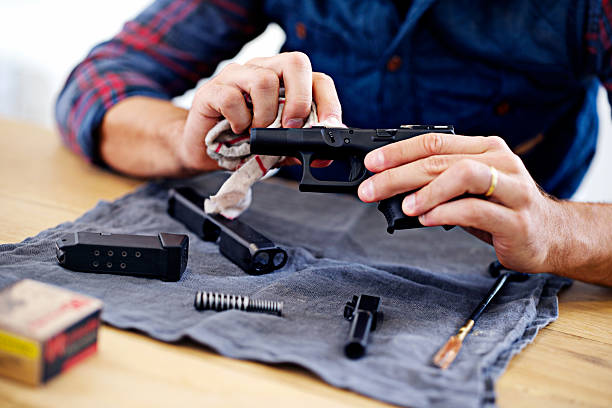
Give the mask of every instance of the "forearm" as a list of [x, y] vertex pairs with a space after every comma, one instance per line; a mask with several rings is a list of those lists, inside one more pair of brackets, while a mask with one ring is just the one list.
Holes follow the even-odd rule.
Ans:
[[551, 268], [550, 272], [575, 279], [605, 285], [612, 287], [612, 204], [600, 204], [563, 201], [559, 203], [557, 221], [553, 226], [556, 230], [549, 232], [557, 237], [549, 251], [547, 259], [547, 263]]
[[[105, 115], [99, 132], [99, 149], [100, 155], [104, 162], [114, 169], [122, 173], [138, 177], [179, 177], [197, 173], [193, 170], [182, 165], [178, 151], [183, 135], [183, 131], [188, 111], [177, 107], [167, 101], [144, 97], [130, 97], [113, 106]], [[206, 156], [206, 167], [202, 170], [212, 170], [218, 168], [216, 162]], [[204, 147], [202, 145], [202, 155], [206, 155]]]

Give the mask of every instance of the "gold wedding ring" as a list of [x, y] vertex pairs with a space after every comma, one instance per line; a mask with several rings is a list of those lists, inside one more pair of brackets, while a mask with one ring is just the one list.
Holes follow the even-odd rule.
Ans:
[[498, 172], [496, 168], [492, 166], [490, 166], [491, 179], [489, 188], [485, 194], [485, 197], [490, 197], [494, 192], [497, 185], [498, 179]]

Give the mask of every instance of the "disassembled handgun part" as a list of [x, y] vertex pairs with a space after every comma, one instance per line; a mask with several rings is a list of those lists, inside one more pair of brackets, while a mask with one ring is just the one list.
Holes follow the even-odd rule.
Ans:
[[227, 258], [249, 274], [256, 275], [265, 274], [282, 268], [287, 263], [287, 253], [281, 248], [277, 246], [270, 240], [246, 224], [237, 219], [229, 220], [219, 214], [207, 214], [203, 208], [205, 197], [191, 188], [183, 187], [170, 190], [170, 196], [168, 202], [168, 213], [182, 223], [201, 238], [207, 241], [218, 242], [220, 252]]
[[235, 309], [248, 312], [267, 313], [282, 316], [283, 308], [283, 302], [254, 299], [244, 296], [198, 291], [195, 296], [194, 307], [198, 310], [208, 310], [223, 311], [231, 309]]
[[150, 236], [126, 234], [116, 234], [92, 232], [76, 232], [63, 235], [56, 243], [56, 254], [58, 261], [62, 266], [72, 270], [84, 272], [117, 274], [160, 279], [166, 281], [178, 281], [187, 265], [189, 240], [187, 235], [181, 234], [160, 233], [156, 236]]
[[353, 296], [352, 300], [347, 303], [344, 309], [344, 317], [351, 322], [351, 325], [347, 341], [344, 348], [345, 355], [351, 359], [357, 359], [363, 356], [366, 352], [367, 344], [370, 331], [374, 331], [382, 321], [383, 313], [379, 310], [381, 302], [380, 297], [361, 294], [360, 296]]
[[[310, 128], [252, 128], [250, 132], [250, 149], [253, 154], [288, 156], [298, 158], [302, 163], [302, 176], [299, 186], [300, 191], [317, 192], [354, 193], [362, 182], [373, 174], [366, 169], [363, 160], [367, 153], [385, 145], [428, 133], [437, 133], [454, 134], [454, 126], [418, 125], [406, 125], [398, 129], [329, 128], [314, 126]], [[388, 223], [387, 232], [392, 233], [398, 229], [423, 227], [416, 217], [408, 217], [401, 210], [401, 202], [410, 193], [403, 193], [381, 201], [378, 208], [384, 215]], [[340, 180], [320, 180], [311, 173], [311, 164], [314, 159], [349, 160], [351, 169], [348, 181]]]

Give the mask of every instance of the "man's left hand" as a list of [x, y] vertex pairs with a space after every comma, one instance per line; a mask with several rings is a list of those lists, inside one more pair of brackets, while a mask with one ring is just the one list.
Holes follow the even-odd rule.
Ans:
[[[563, 208], [560, 202], [545, 194], [531, 177], [520, 158], [512, 152], [503, 139], [494, 136], [486, 137], [476, 137], [442, 134], [425, 134], [410, 139], [390, 144], [369, 153], [365, 158], [365, 166], [375, 174], [360, 185], [358, 193], [361, 200], [368, 202], [379, 201], [401, 193], [417, 190], [405, 198], [402, 205], [403, 212], [409, 216], [418, 216], [421, 223], [426, 226], [458, 225], [479, 238], [493, 245], [499, 260], [505, 267], [524, 272], [549, 272], [552, 267], [550, 263], [558, 229], [563, 227]], [[490, 167], [497, 169], [497, 179], [492, 194], [488, 197], [484, 196], [492, 187], [494, 169]], [[480, 196], [456, 199], [466, 193]]]

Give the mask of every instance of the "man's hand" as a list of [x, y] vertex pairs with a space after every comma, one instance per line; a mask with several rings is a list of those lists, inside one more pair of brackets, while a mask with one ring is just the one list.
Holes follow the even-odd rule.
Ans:
[[[529, 174], [522, 162], [499, 137], [473, 137], [438, 134], [426, 134], [388, 145], [369, 153], [365, 159], [366, 168], [377, 174], [360, 184], [359, 197], [366, 202], [378, 201], [408, 191], [419, 190], [403, 199], [402, 210], [408, 216], [417, 216], [424, 226], [459, 225], [481, 239], [493, 245], [499, 260], [505, 267], [524, 272], [550, 272], [556, 269], [559, 230], [563, 228], [566, 221], [563, 204], [542, 192]], [[484, 196], [491, 186], [492, 172], [490, 165], [498, 170], [498, 180], [492, 195], [488, 198]], [[479, 198], [467, 198], [452, 200], [466, 193], [483, 196]]]
[[[308, 58], [304, 53], [292, 52], [266, 58], [256, 58], [244, 65], [230, 64], [197, 91], [189, 113], [167, 101], [139, 96], [129, 97], [115, 105], [105, 114], [100, 133], [100, 153], [103, 160], [111, 167], [125, 174], [142, 177], [171, 176], [176, 177], [218, 169], [217, 162], [206, 155], [205, 137], [209, 130], [222, 118], [228, 119], [234, 132], [241, 133], [251, 127], [265, 127], [271, 124], [277, 116], [279, 89], [282, 81], [285, 91], [285, 106], [281, 123], [286, 127], [301, 127], [309, 114], [313, 99], [317, 104], [319, 120], [331, 126], [341, 126], [341, 109], [333, 80], [325, 74], [313, 72]], [[250, 95], [252, 110], [247, 107], [245, 95]]]
[[[244, 65], [231, 64], [224, 68], [221, 72], [198, 89], [186, 122], [183, 134], [178, 143], [177, 153], [184, 168], [195, 170], [208, 170], [209, 160], [205, 152], [204, 138], [209, 130], [223, 117], [229, 120], [233, 132], [241, 133], [251, 127], [268, 127], [277, 117], [279, 89], [282, 83], [285, 88], [285, 105], [282, 117], [282, 126], [292, 128], [302, 127], [311, 109], [313, 99], [317, 105], [319, 120], [333, 126], [341, 126], [341, 108], [333, 81], [329, 76], [318, 72], [313, 72], [308, 58], [304, 53], [292, 52], [266, 58], [258, 58], [251, 60]], [[244, 95], [249, 95], [253, 106], [253, 113], [247, 106]]]

